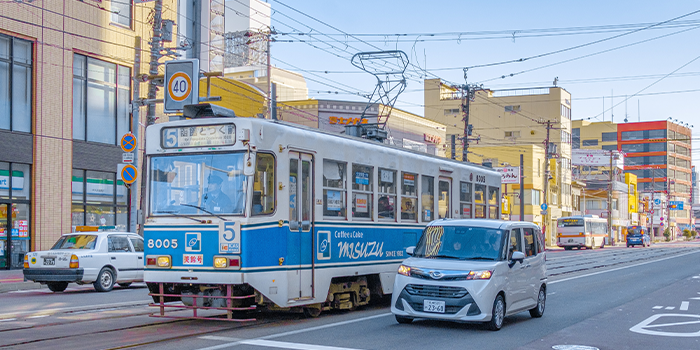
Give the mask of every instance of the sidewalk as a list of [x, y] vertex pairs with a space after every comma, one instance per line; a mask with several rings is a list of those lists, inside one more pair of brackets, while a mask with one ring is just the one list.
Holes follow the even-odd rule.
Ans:
[[24, 281], [23, 271], [21, 270], [0, 270], [0, 293], [4, 293], [4, 292], [21, 290], [38, 289], [43, 287], [38, 283], [28, 281]]

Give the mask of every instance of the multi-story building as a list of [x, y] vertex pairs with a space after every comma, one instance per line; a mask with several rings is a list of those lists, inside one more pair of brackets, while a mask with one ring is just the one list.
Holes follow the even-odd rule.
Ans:
[[[661, 236], [666, 227], [671, 227], [671, 233], [675, 238], [683, 229], [691, 227], [691, 215], [690, 205], [692, 183], [691, 162], [691, 130], [685, 126], [669, 121], [658, 121], [616, 124], [609, 122], [592, 123], [587, 121], [578, 120], [573, 122], [573, 148], [587, 148], [617, 150], [625, 154], [624, 171], [637, 176], [638, 192], [652, 194], [657, 201], [654, 216], [649, 218], [653, 223], [655, 236]], [[667, 204], [671, 202], [684, 202], [684, 209], [679, 211]], [[660, 205], [661, 200], [664, 204]]]
[[[551, 146], [549, 152], [552, 162], [544, 157], [539, 160], [540, 168], [549, 172], [549, 180], [543, 180], [542, 203], [547, 203], [548, 207], [543, 222], [538, 222], [545, 226], [548, 242], [552, 242], [556, 219], [562, 216], [572, 215], [573, 210], [571, 176], [571, 96], [565, 89], [557, 87], [501, 90], [480, 90], [475, 93], [474, 100], [469, 103], [469, 123], [472, 127], [468, 158], [472, 162], [472, 153], [485, 153], [482, 149], [494, 146], [519, 146], [537, 144], [544, 144], [547, 138]], [[453, 135], [459, 141], [464, 136], [463, 103], [461, 91], [457, 88], [446, 84], [439, 79], [429, 79], [424, 81], [424, 117], [447, 125], [447, 137], [450, 141]], [[462, 158], [461, 140], [454, 145], [457, 160]], [[530, 175], [532, 170], [526, 170], [526, 176]], [[448, 141], [448, 149], [453, 148]]]
[[[28, 250], [49, 249], [61, 234], [78, 225], [113, 225], [126, 230], [134, 228], [130, 225], [130, 191], [116, 179], [117, 166], [121, 161], [122, 152], [118, 145], [121, 136], [133, 128], [131, 104], [135, 85], [133, 77], [147, 72], [150, 58], [148, 49], [152, 26], [148, 19], [153, 10], [153, 2], [138, 5], [125, 1], [82, 1], [6, 2], [0, 5], [0, 268], [22, 268], [24, 255]], [[177, 0], [163, 0], [166, 7], [176, 8]], [[170, 20], [176, 13], [165, 11], [163, 17]], [[135, 69], [135, 59], [140, 55], [141, 69]], [[145, 32], [150, 37], [138, 37]], [[147, 90], [144, 83], [140, 91]], [[177, 44], [166, 43], [166, 47]]]

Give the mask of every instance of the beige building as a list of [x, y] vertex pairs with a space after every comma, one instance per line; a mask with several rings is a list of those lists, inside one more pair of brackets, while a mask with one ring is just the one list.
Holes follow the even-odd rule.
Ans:
[[[274, 67], [270, 67], [270, 72], [272, 83], [276, 85], [276, 94], [279, 101], [285, 101], [304, 100], [308, 98], [308, 90], [305, 79], [302, 74]], [[223, 75], [227, 78], [238, 80], [255, 86], [266, 93], [268, 92], [267, 66], [246, 66], [244, 67], [226, 68]]]
[[[79, 225], [110, 225], [125, 230], [134, 229], [130, 224], [130, 191], [116, 179], [117, 164], [121, 162], [122, 151], [118, 145], [121, 136], [133, 128], [130, 106], [134, 89], [133, 76], [147, 73], [149, 58], [148, 44], [152, 31], [148, 19], [153, 10], [154, 2], [134, 6], [131, 1], [54, 1], [26, 2], [4, 2], [0, 7], [0, 268], [22, 268], [24, 254], [28, 251], [50, 248], [61, 234]], [[165, 9], [177, 9], [177, 0], [164, 0]], [[174, 19], [176, 12], [164, 10], [163, 19]], [[140, 53], [141, 69], [135, 70], [135, 56]], [[146, 96], [147, 84], [140, 84], [141, 96]], [[165, 43], [165, 47], [178, 46], [174, 43]], [[135, 50], [139, 44], [144, 50]]]
[[[571, 215], [573, 211], [571, 177], [571, 95], [565, 90], [559, 87], [496, 90], [481, 89], [475, 93], [474, 100], [470, 102], [470, 117], [469, 122], [473, 127], [468, 157], [470, 161], [478, 161], [480, 157], [471, 158], [473, 154], [482, 153], [485, 158], [491, 158], [488, 149], [494, 146], [512, 146], [516, 148], [528, 145], [544, 145], [547, 135], [547, 121], [550, 121], [549, 140], [556, 147], [551, 149], [552, 160], [539, 159], [538, 164], [543, 171], [549, 171], [549, 181], [542, 180], [543, 192], [547, 191], [547, 196], [542, 195], [542, 202], [547, 204], [544, 221], [535, 223], [545, 225], [548, 243], [552, 243], [553, 232], [550, 228], [556, 227], [556, 219], [563, 216]], [[462, 107], [462, 94], [458, 88], [447, 85], [438, 79], [429, 79], [424, 81], [425, 109], [426, 118], [447, 125], [448, 140], [454, 134], [459, 138], [463, 136], [464, 130]], [[461, 159], [462, 151], [461, 142], [457, 141], [455, 147], [456, 159]], [[535, 169], [525, 170], [525, 176], [531, 176]]]

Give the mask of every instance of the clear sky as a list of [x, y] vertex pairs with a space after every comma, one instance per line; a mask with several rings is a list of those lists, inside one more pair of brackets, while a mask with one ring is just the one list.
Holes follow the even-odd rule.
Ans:
[[[410, 59], [408, 87], [395, 106], [423, 116], [423, 76], [438, 77], [449, 82], [464, 84], [463, 67], [480, 65], [531, 57], [577, 46], [616, 36], [620, 37], [571, 50], [521, 62], [469, 69], [468, 83], [481, 83], [487, 88], [496, 89], [552, 86], [554, 78], [558, 76], [559, 85], [571, 93], [573, 119], [610, 120], [612, 113], [616, 122], [622, 122], [626, 114], [630, 121], [662, 120], [670, 117], [694, 126], [693, 137], [700, 137], [700, 120], [697, 101], [700, 94], [700, 12], [648, 29], [640, 29], [700, 10], [700, 0], [673, 0], [665, 2], [641, 0], [609, 1], [590, 0], [586, 1], [366, 1], [269, 0], [272, 8], [272, 24], [278, 33], [308, 33], [313, 35], [278, 35], [272, 49], [273, 65], [305, 74], [312, 98], [364, 100], [347, 92], [371, 92], [377, 80], [351, 65], [350, 59], [356, 52], [399, 49], [407, 53]], [[351, 34], [377, 34], [372, 36], [357, 36], [362, 42], [339, 31]], [[625, 97], [640, 93], [625, 104]], [[617, 105], [611, 112], [612, 101]], [[499, 78], [514, 73], [513, 77]], [[675, 74], [662, 78], [677, 70]]]

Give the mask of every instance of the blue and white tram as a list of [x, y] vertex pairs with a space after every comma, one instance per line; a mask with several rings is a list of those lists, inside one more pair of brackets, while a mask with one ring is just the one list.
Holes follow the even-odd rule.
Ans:
[[351, 309], [368, 303], [370, 298], [392, 293], [394, 277], [407, 247], [415, 245], [427, 223], [440, 218], [500, 218], [500, 174], [488, 168], [454, 161], [358, 138], [329, 133], [283, 122], [249, 118], [208, 118], [162, 123], [147, 127], [147, 216], [144, 228], [146, 267], [144, 276], [154, 300], [163, 312], [164, 302], [182, 300], [186, 307], [226, 310], [230, 319], [233, 310], [291, 308], [314, 316], [327, 309]]

